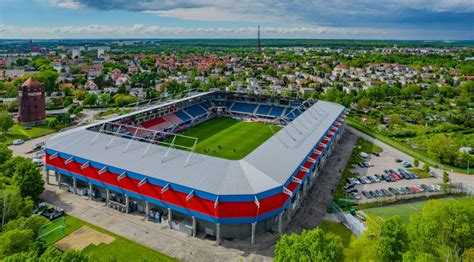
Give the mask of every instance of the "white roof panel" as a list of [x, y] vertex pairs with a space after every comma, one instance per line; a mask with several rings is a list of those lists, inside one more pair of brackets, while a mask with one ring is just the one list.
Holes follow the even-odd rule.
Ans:
[[[109, 148], [106, 148], [113, 136], [88, 130], [83, 127], [61, 133], [49, 139], [46, 143], [46, 148], [86, 159], [106, 165], [122, 169], [175, 184], [218, 195], [235, 195], [256, 194], [282, 186], [290, 177], [313, 147], [342, 112], [346, 109], [340, 105], [324, 101], [318, 101], [294, 120], [244, 158], [240, 160], [229, 160], [195, 153], [184, 167], [189, 152], [176, 149], [172, 149], [168, 156], [164, 159], [167, 147], [152, 144], [144, 156], [145, 150], [149, 144], [145, 142], [133, 141], [126, 151], [125, 150], [130, 140], [126, 138], [116, 137]], [[96, 138], [94, 143], [90, 143]]]

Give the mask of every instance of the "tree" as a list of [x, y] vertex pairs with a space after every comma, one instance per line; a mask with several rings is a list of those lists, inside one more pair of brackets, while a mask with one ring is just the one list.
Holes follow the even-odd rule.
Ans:
[[24, 161], [28, 161], [28, 159], [24, 157], [20, 156], [16, 156], [9, 159], [4, 163], [3, 164], [0, 169], [0, 174], [2, 174], [4, 176], [11, 178], [15, 172], [17, 167], [17, 164]]
[[41, 256], [39, 259], [39, 262], [60, 262], [62, 258], [63, 254], [62, 252], [53, 246], [49, 246]]
[[425, 163], [423, 166], [423, 172], [424, 170], [427, 174], [428, 173], [430, 172], [430, 168], [429, 164]]
[[450, 180], [449, 173], [445, 171], [443, 171], [442, 176], [443, 174], [442, 180], [443, 178], [443, 183], [447, 184]]
[[[451, 261], [460, 260], [461, 255], [468, 249], [474, 247], [474, 227], [472, 221], [474, 221], [474, 199], [470, 198], [465, 201], [443, 201], [435, 200], [426, 202], [421, 212], [414, 213], [410, 218], [407, 228], [409, 238], [410, 248], [416, 255], [431, 254], [439, 260]], [[449, 259], [453, 255], [457, 258], [452, 260]]]
[[30, 252], [22, 252], [13, 254], [2, 259], [2, 262], [30, 262], [37, 261], [33, 259], [37, 257], [37, 253], [32, 251], [28, 251]]
[[59, 123], [58, 119], [57, 118], [53, 118], [51, 119], [47, 119], [47, 124], [49, 128], [55, 128]]
[[92, 106], [97, 104], [98, 98], [96, 94], [90, 93], [86, 95], [83, 102], [85, 104], [83, 105], [88, 105]]
[[419, 165], [420, 164], [418, 159], [414, 159], [414, 167], [418, 167]]
[[64, 262], [85, 262], [89, 261], [89, 257], [79, 251], [72, 249], [70, 249], [63, 254], [62, 257], [61, 261]]
[[440, 161], [443, 163], [452, 164], [457, 158], [458, 152], [458, 148], [455, 141], [449, 136], [443, 134], [441, 135], [437, 135], [432, 138], [428, 147], [428, 151]]
[[34, 234], [32, 230], [15, 229], [2, 233], [0, 236], [0, 259], [13, 254], [28, 251], [31, 246], [33, 245], [34, 241]]
[[372, 216], [367, 222], [367, 229], [362, 236], [353, 242], [348, 252], [348, 261], [400, 261], [404, 253], [408, 247], [408, 237], [404, 223], [399, 216], [394, 216], [383, 220]]
[[99, 102], [101, 106], [106, 106], [110, 103], [111, 99], [110, 94], [106, 93], [104, 93], [99, 96]]
[[29, 198], [22, 198], [19, 189], [14, 185], [10, 185], [0, 189], [0, 210], [1, 222], [0, 226], [2, 227], [9, 221], [23, 216], [27, 216], [31, 215], [33, 208], [33, 201]]
[[15, 171], [12, 178], [13, 182], [19, 187], [21, 195], [24, 197], [28, 196], [34, 199], [41, 193], [44, 191], [44, 181], [40, 172], [39, 168], [29, 159], [24, 160], [17, 163]]
[[56, 90], [57, 90], [57, 84], [56, 82], [59, 75], [57, 71], [52, 69], [50, 69], [42, 70], [34, 75], [35, 79], [39, 81], [44, 84], [45, 90], [48, 93], [50, 93]]
[[421, 212], [417, 212], [410, 216], [409, 222], [405, 225], [398, 216], [381, 219], [369, 216], [366, 224], [367, 228], [362, 237], [352, 242], [347, 254], [347, 261], [424, 261], [428, 262], [435, 261], [461, 261], [461, 256], [469, 256], [474, 243], [474, 227], [472, 223], [474, 219], [474, 199], [470, 198], [463, 201], [446, 201], [432, 200], [426, 202]]
[[0, 167], [3, 164], [12, 157], [12, 152], [5, 144], [1, 143], [0, 144]]
[[28, 230], [28, 229], [33, 231], [35, 236], [36, 237], [37, 237], [39, 228], [44, 225], [50, 222], [49, 221], [49, 220], [42, 216], [31, 216], [27, 218], [25, 217], [21, 217], [14, 220], [9, 221], [8, 223], [4, 225], [3, 229], [3, 233], [8, 231], [17, 229]]
[[300, 235], [293, 233], [290, 235], [283, 235], [277, 243], [275, 247], [275, 261], [338, 261], [342, 260], [343, 252], [343, 246], [340, 238], [332, 233], [326, 233], [318, 227], [317, 229], [303, 231]]
[[383, 222], [380, 233], [380, 240], [377, 244], [377, 252], [381, 261], [400, 261], [404, 252], [407, 250], [408, 246], [407, 244], [408, 236], [405, 228], [405, 224], [399, 216], [394, 216], [387, 219]]
[[4, 136], [6, 135], [8, 131], [13, 125], [13, 119], [10, 113], [6, 111], [2, 111], [1, 113], [0, 111], [0, 130]]

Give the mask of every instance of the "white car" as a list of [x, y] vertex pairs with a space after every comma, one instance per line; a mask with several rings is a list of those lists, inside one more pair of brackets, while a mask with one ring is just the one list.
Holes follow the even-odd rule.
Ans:
[[33, 159], [33, 163], [34, 163], [38, 166], [40, 167], [44, 165], [44, 163], [42, 159]]
[[359, 155], [363, 158], [367, 158], [369, 155], [368, 154], [364, 152], [360, 152]]
[[19, 145], [24, 144], [24, 141], [21, 139], [18, 139], [14, 140], [12, 144], [15, 145]]

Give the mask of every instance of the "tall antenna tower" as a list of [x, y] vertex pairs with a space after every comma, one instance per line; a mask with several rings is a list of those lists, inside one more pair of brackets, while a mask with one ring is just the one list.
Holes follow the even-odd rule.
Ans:
[[260, 35], [260, 25], [258, 25], [258, 34], [257, 41], [256, 52], [259, 53], [261, 52], [261, 48]]

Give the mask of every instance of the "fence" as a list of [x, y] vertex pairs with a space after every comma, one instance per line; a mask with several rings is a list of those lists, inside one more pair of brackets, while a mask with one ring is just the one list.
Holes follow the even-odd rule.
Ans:
[[366, 229], [365, 225], [352, 215], [343, 211], [335, 202], [331, 202], [331, 207], [333, 211], [333, 212], [338, 219], [340, 221], [354, 234], [359, 237], [362, 235], [362, 234]]

